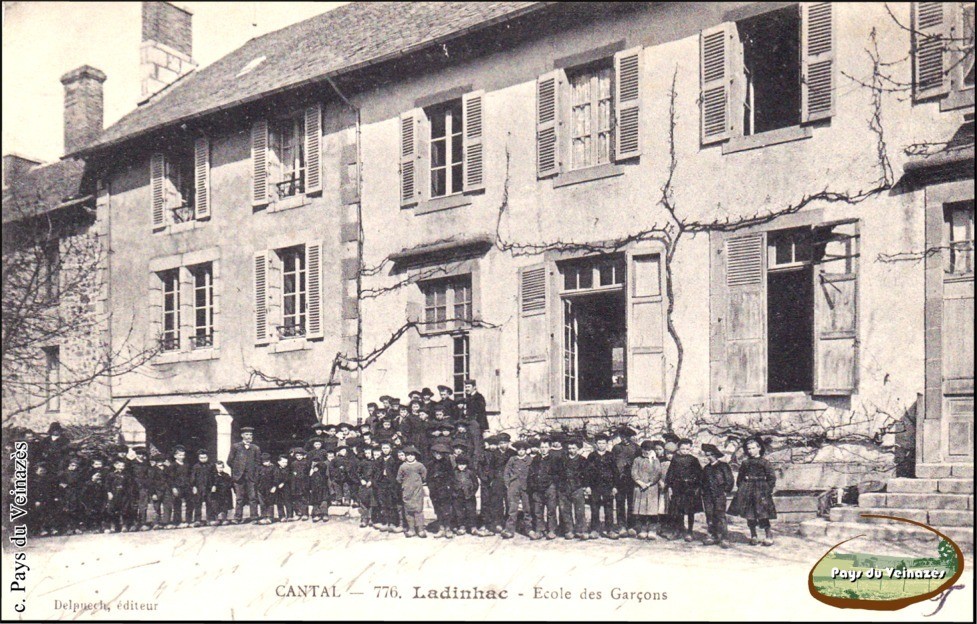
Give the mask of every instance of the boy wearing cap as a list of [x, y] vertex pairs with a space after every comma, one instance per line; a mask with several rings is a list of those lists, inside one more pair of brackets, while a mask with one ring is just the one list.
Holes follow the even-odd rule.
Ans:
[[28, 489], [32, 506], [29, 510], [27, 517], [29, 532], [44, 536], [58, 533], [58, 522], [54, 521], [61, 503], [58, 488], [48, 468], [46, 461], [40, 461], [33, 466], [29, 477]]
[[290, 465], [289, 481], [290, 491], [290, 501], [292, 513], [296, 520], [309, 520], [310, 466], [304, 447], [294, 447], [293, 452], [293, 460]]
[[167, 472], [168, 482], [168, 488], [163, 501], [164, 514], [167, 524], [171, 527], [186, 527], [184, 520], [183, 509], [186, 502], [189, 516], [190, 503], [189, 499], [190, 491], [190, 468], [186, 461], [186, 449], [179, 445], [174, 448], [173, 455], [173, 461]]
[[536, 540], [544, 537], [549, 540], [555, 539], [558, 526], [557, 513], [558, 503], [557, 484], [559, 476], [563, 469], [561, 459], [551, 453], [551, 441], [549, 437], [543, 437], [540, 441], [540, 452], [531, 463], [528, 483], [533, 509], [533, 529], [529, 534], [530, 539]]
[[443, 537], [452, 538], [455, 523], [453, 506], [454, 466], [451, 457], [451, 449], [444, 441], [436, 441], [431, 446], [432, 457], [429, 461], [427, 477], [429, 489], [429, 494], [438, 524], [438, 531], [434, 537], [438, 538]]
[[[596, 450], [588, 456], [589, 485], [591, 498], [591, 539], [595, 539], [599, 536], [611, 539], [618, 539], [617, 533], [611, 530], [613, 526], [613, 512], [614, 498], [617, 492], [615, 487], [616, 469], [613, 456], [608, 447], [608, 437], [604, 434], [600, 434], [595, 438]], [[602, 509], [604, 514], [603, 524], [600, 519]]]
[[631, 473], [632, 464], [639, 454], [639, 450], [633, 439], [636, 434], [634, 429], [626, 425], [617, 430], [621, 440], [612, 449], [616, 472], [615, 480], [616, 496], [617, 527], [619, 537], [635, 537], [637, 533], [634, 527], [632, 512], [634, 506], [635, 486]]
[[291, 493], [290, 488], [291, 472], [289, 466], [289, 459], [287, 455], [282, 454], [277, 457], [277, 462], [273, 467], [271, 473], [271, 486], [269, 490], [272, 507], [276, 509], [279, 522], [287, 522], [291, 520], [292, 516], [290, 503]]
[[722, 461], [723, 453], [719, 448], [712, 444], [703, 444], [702, 449], [706, 456], [708, 463], [703, 469], [702, 485], [702, 495], [709, 535], [704, 541], [704, 545], [718, 544], [723, 548], [729, 547], [726, 541], [728, 537], [726, 514], [726, 497], [732, 491], [735, 484], [730, 466], [727, 462]]
[[83, 483], [80, 468], [80, 460], [76, 457], [70, 457], [67, 462], [64, 469], [58, 477], [57, 484], [60, 494], [62, 527], [66, 534], [76, 534], [81, 532], [82, 521], [80, 500]]
[[683, 527], [683, 515], [686, 522], [684, 541], [689, 542], [694, 541], [693, 530], [695, 514], [703, 511], [701, 491], [702, 479], [702, 467], [698, 460], [691, 454], [692, 442], [689, 438], [684, 438], [679, 441], [677, 450], [670, 464], [665, 477], [665, 482], [671, 493], [670, 506], [669, 512], [672, 517], [672, 525], [680, 531]]
[[124, 524], [124, 514], [129, 502], [127, 495], [129, 490], [128, 477], [125, 471], [126, 465], [125, 460], [120, 457], [114, 457], [112, 464], [112, 470], [105, 478], [105, 494], [106, 498], [105, 515], [107, 525], [104, 532], [108, 533], [112, 531], [121, 532]]
[[672, 459], [678, 447], [677, 443], [678, 437], [667, 433], [665, 437], [662, 454], [660, 461], [662, 468], [662, 480], [660, 484], [660, 519], [658, 531], [659, 536], [671, 539], [681, 530], [681, 526], [674, 526], [674, 518], [671, 513], [671, 495], [665, 481]]
[[383, 441], [380, 446], [381, 450], [381, 458], [376, 462], [373, 481], [376, 486], [379, 505], [379, 530], [386, 532], [392, 532], [398, 530], [400, 523], [399, 501], [397, 495], [397, 483], [396, 479], [399, 466], [396, 458], [393, 454], [393, 448], [390, 441]]
[[261, 463], [258, 469], [256, 483], [257, 497], [260, 502], [260, 508], [261, 518], [256, 522], [259, 524], [271, 524], [274, 517], [274, 496], [272, 490], [275, 484], [275, 468], [270, 453], [261, 453], [260, 458]]
[[105, 486], [103, 480], [104, 473], [101, 466], [102, 459], [98, 458], [93, 458], [89, 477], [83, 488], [80, 502], [84, 519], [85, 529], [92, 531], [100, 531], [104, 528], [103, 524], [105, 507]]
[[508, 517], [505, 529], [501, 534], [504, 539], [510, 539], [514, 537], [517, 527], [518, 515], [521, 504], [524, 514], [527, 518], [531, 517], [531, 503], [528, 491], [528, 478], [532, 460], [528, 453], [529, 446], [525, 441], [519, 440], [512, 445], [516, 453], [506, 464], [503, 474], [503, 478], [506, 488], [506, 496], [508, 508]]
[[485, 439], [485, 450], [481, 461], [478, 466], [478, 473], [481, 484], [481, 537], [501, 532], [503, 520], [505, 488], [502, 476], [506, 459], [503, 453], [499, 448], [499, 440], [497, 436], [490, 436]]
[[414, 536], [423, 538], [427, 537], [423, 512], [424, 494], [424, 487], [427, 477], [427, 468], [417, 460], [418, 452], [416, 448], [412, 446], [404, 447], [405, 461], [399, 466], [396, 479], [401, 489], [401, 496], [407, 525], [404, 531], [406, 537]]
[[328, 521], [328, 509], [331, 502], [331, 495], [329, 489], [330, 480], [328, 454], [323, 447], [323, 442], [321, 438], [315, 437], [310, 440], [311, 449], [309, 453], [309, 475], [310, 502], [312, 506], [312, 522]]
[[230, 475], [227, 473], [225, 464], [221, 461], [217, 461], [215, 465], [216, 473], [214, 487], [215, 485], [213, 500], [215, 507], [215, 518], [211, 519], [208, 517], [210, 526], [216, 526], [227, 522], [229, 512], [233, 509], [232, 490], [232, 483]]
[[479, 481], [477, 475], [470, 469], [470, 461], [466, 455], [462, 454], [455, 459], [456, 466], [453, 476], [452, 495], [455, 523], [455, 535], [464, 535], [467, 531], [473, 535], [477, 534], [476, 523], [476, 494], [479, 487]]
[[209, 460], [209, 452], [205, 449], [199, 449], [197, 454], [198, 460], [191, 470], [191, 496], [188, 514], [188, 521], [195, 527], [204, 526], [205, 522], [203, 512], [205, 506], [207, 519], [213, 521], [216, 516], [214, 512], [213, 495], [216, 489], [216, 471], [213, 464]]
[[134, 492], [132, 498], [132, 513], [133, 521], [132, 530], [148, 530], [147, 514], [152, 488], [152, 477], [151, 468], [148, 462], [147, 451], [145, 447], [141, 446], [134, 449], [135, 455], [134, 459], [130, 464], [130, 471]]
[[565, 527], [565, 538], [569, 540], [575, 538], [582, 540], [588, 539], [586, 523], [586, 496], [589, 479], [587, 462], [581, 454], [581, 442], [575, 438], [567, 441], [567, 455], [561, 463], [561, 472], [558, 476], [559, 503], [561, 520]]

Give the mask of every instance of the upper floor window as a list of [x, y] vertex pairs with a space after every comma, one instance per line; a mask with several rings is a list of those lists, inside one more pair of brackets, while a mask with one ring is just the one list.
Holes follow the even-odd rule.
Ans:
[[613, 125], [614, 121], [613, 70], [609, 61], [598, 65], [576, 70], [568, 73], [571, 96], [571, 138], [570, 169], [577, 169], [612, 162], [614, 147]]
[[60, 350], [59, 346], [51, 346], [43, 349], [45, 358], [45, 388], [46, 410], [50, 412], [56, 412], [60, 411], [60, 399], [61, 365]]
[[789, 7], [778, 11], [774, 11], [736, 23], [742, 49], [742, 83], [745, 88], [743, 103], [743, 135], [750, 135], [801, 124], [800, 98], [800, 17], [796, 7]]
[[944, 210], [944, 235], [946, 250], [945, 255], [945, 274], [950, 275], [972, 275], [974, 271], [973, 255], [974, 247], [974, 201], [969, 201], [945, 205]]
[[214, 302], [213, 279], [213, 263], [206, 263], [194, 266], [189, 269], [193, 281], [194, 309], [194, 323], [193, 332], [190, 338], [191, 347], [195, 349], [199, 348], [212, 347], [214, 343]]
[[157, 273], [162, 284], [163, 301], [162, 312], [162, 331], [160, 337], [160, 346], [162, 351], [176, 351], [180, 349], [180, 309], [181, 305], [180, 286], [180, 268], [175, 268]]
[[299, 114], [272, 122], [269, 128], [269, 138], [271, 146], [271, 178], [278, 198], [290, 197], [305, 192], [305, 114]]
[[974, 106], [974, 4], [970, 2], [913, 2], [912, 7], [912, 29], [913, 91], [916, 101], [939, 97], [941, 110], [952, 110]]
[[278, 254], [281, 261], [282, 271], [282, 324], [279, 328], [279, 334], [281, 338], [287, 338], [300, 337], [306, 334], [307, 303], [306, 256], [304, 245], [279, 250]]
[[201, 137], [193, 141], [171, 147], [164, 152], [153, 154], [150, 160], [151, 214], [153, 229], [163, 229], [169, 226], [209, 218], [210, 146], [208, 139]]
[[467, 326], [473, 319], [472, 290], [471, 274], [459, 277], [422, 282], [420, 286], [424, 296], [424, 331], [438, 331]]
[[462, 103], [459, 99], [428, 110], [430, 129], [430, 175], [431, 183], [430, 194], [432, 198], [463, 192], [463, 148]]

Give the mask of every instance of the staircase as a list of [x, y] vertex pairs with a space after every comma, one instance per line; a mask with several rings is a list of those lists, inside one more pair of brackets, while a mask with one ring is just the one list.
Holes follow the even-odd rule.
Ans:
[[862, 518], [861, 513], [895, 516], [924, 523], [950, 537], [965, 552], [974, 552], [974, 485], [972, 471], [969, 477], [921, 478], [896, 478], [888, 481], [886, 492], [861, 494], [858, 506], [832, 508], [828, 520], [822, 518], [801, 522], [801, 535], [839, 541], [859, 535], [876, 540], [911, 541], [923, 543], [938, 540], [937, 536], [926, 530], [909, 524], [874, 518]]

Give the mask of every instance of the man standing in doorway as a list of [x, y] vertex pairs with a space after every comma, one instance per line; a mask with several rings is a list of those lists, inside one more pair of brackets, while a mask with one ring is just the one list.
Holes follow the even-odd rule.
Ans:
[[254, 428], [244, 426], [241, 430], [241, 441], [233, 444], [227, 459], [227, 465], [230, 466], [235, 496], [235, 523], [240, 523], [243, 518], [243, 508], [246, 497], [249, 505], [249, 520], [257, 519], [257, 500], [255, 484], [261, 455], [261, 450], [253, 441]]

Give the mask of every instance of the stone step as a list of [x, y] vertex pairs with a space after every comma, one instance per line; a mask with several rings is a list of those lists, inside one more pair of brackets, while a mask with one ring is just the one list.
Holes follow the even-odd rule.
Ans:
[[974, 496], [963, 494], [937, 493], [924, 494], [918, 493], [866, 493], [859, 496], [859, 507], [914, 509], [928, 509], [973, 510]]
[[972, 479], [959, 479], [953, 478], [935, 479], [894, 478], [887, 481], [887, 493], [935, 493], [974, 494], [974, 483]]
[[957, 478], [974, 479], [974, 466], [972, 462], [968, 464], [917, 464], [915, 472], [918, 478], [947, 478], [952, 477]]
[[892, 524], [894, 521], [878, 518], [863, 518], [861, 514], [874, 514], [899, 517], [924, 523], [931, 526], [974, 527], [974, 516], [972, 511], [966, 510], [935, 510], [888, 508], [871, 508], [850, 506], [852, 507], [835, 507], [830, 510], [830, 521], [835, 522], [858, 522], [874, 524]]
[[[862, 522], [832, 522], [819, 518], [805, 521], [800, 524], [800, 533], [805, 537], [820, 539], [837, 542], [859, 536], [878, 541], [909, 542], [917, 546], [927, 546], [931, 544], [935, 548], [940, 537], [929, 531], [921, 528], [896, 523], [884, 524], [874, 524]], [[965, 553], [974, 553], [974, 527], [933, 527], [950, 537]]]

